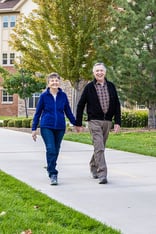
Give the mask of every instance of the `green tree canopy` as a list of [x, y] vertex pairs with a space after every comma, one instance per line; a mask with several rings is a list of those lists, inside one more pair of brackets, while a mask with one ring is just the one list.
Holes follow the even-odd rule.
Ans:
[[64, 80], [69, 80], [74, 88], [74, 99], [73, 97], [74, 109], [84, 86], [92, 77], [92, 64], [100, 60], [106, 62], [104, 51], [106, 47], [101, 51], [101, 33], [105, 26], [105, 22], [108, 18], [108, 7], [112, 0], [66, 0], [33, 0], [39, 6], [34, 12], [27, 17], [22, 16], [18, 22], [12, 35], [11, 45], [13, 46], [16, 51], [20, 51], [22, 54], [22, 61], [26, 69], [40, 72], [43, 74], [47, 74], [53, 71], [59, 73]]
[[88, 80], [92, 77], [89, 76], [93, 62], [105, 58], [104, 54], [100, 54], [98, 48], [100, 41], [100, 34], [105, 26], [105, 22], [108, 17], [107, 10], [111, 0], [104, 1], [102, 0], [80, 0], [76, 1], [72, 0], [57, 0], [53, 1], [49, 0], [34, 0], [34, 2], [38, 4], [38, 8], [28, 17], [22, 17], [17, 24], [12, 37], [11, 44], [16, 51], [22, 52], [24, 66], [29, 70], [38, 71], [44, 74], [46, 74], [56, 70], [64, 79], [70, 80], [73, 86], [77, 89], [77, 85], [82, 80]]
[[20, 98], [24, 100], [25, 101], [25, 105], [26, 117], [28, 117], [27, 110], [27, 106], [26, 104], [27, 98], [32, 97], [32, 94], [36, 92], [41, 92], [46, 85], [45, 79], [43, 77], [39, 77], [35, 75], [31, 72], [23, 69], [21, 69], [15, 73], [10, 73], [6, 70], [4, 68], [0, 68], [0, 73], [2, 74], [3, 80], [3, 87], [6, 89], [9, 94], [18, 94]]
[[112, 76], [116, 77], [116, 80], [121, 91], [121, 97], [130, 101], [136, 101], [141, 104], [146, 104], [149, 109], [149, 127], [156, 127], [155, 113], [156, 105], [156, 6], [156, 1], [154, 0], [149, 1], [141, 0], [136, 1], [132, 0], [124, 1], [126, 0], [113, 0], [113, 6], [111, 9], [111, 21], [109, 21], [107, 33], [105, 31], [105, 35], [110, 39], [109, 50], [107, 50], [107, 55], [109, 59], [112, 63]]
[[39, 77], [37, 77], [30, 72], [23, 69], [21, 69], [21, 70], [14, 74], [8, 74], [8, 75], [4, 77], [3, 87], [6, 89], [9, 94], [14, 94], [14, 93], [18, 94], [21, 99], [24, 99], [32, 96], [33, 93], [37, 92], [41, 92], [46, 86], [46, 84], [45, 79], [43, 79]]

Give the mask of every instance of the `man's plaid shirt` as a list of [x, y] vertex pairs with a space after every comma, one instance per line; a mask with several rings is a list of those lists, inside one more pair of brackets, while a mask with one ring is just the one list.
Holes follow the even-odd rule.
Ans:
[[107, 113], [109, 106], [109, 95], [108, 91], [107, 84], [105, 81], [103, 85], [101, 85], [101, 84], [97, 82], [95, 85], [95, 86], [97, 93], [100, 103], [102, 109], [104, 113]]

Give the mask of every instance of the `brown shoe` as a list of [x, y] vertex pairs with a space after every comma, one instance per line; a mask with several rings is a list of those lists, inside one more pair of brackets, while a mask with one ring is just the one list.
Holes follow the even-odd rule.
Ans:
[[103, 178], [99, 179], [99, 184], [107, 184], [108, 183], [106, 178]]
[[97, 174], [93, 173], [92, 172], [92, 176], [95, 180], [96, 179], [98, 178]]

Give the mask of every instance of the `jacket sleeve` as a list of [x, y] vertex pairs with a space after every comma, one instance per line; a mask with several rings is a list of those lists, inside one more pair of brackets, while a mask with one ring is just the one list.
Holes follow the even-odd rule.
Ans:
[[36, 130], [38, 126], [41, 114], [42, 114], [43, 108], [43, 95], [41, 95], [38, 102], [35, 113], [33, 118], [32, 127], [32, 131]]
[[65, 93], [66, 101], [66, 102], [64, 110], [65, 114], [69, 120], [71, 124], [75, 125], [75, 118], [71, 110], [71, 108], [69, 104], [69, 101], [66, 94]]
[[77, 105], [76, 116], [76, 126], [82, 126], [83, 114], [85, 106], [87, 102], [87, 85], [84, 89], [84, 91], [83, 91], [79, 101]]
[[114, 116], [114, 120], [115, 124], [119, 124], [121, 127], [121, 107], [119, 99], [117, 92], [117, 91], [114, 85], [113, 84], [115, 93], [116, 106]]

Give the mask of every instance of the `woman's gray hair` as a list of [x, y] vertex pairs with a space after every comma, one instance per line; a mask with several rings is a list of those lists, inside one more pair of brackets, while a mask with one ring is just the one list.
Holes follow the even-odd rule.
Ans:
[[50, 73], [47, 77], [47, 79], [48, 83], [50, 79], [55, 78], [60, 79], [60, 77], [58, 73]]
[[97, 63], [95, 63], [93, 67], [93, 73], [95, 71], [95, 67], [99, 65], [102, 65], [106, 73], [107, 68], [106, 70], [106, 68], [104, 64], [105, 63], [99, 62]]

